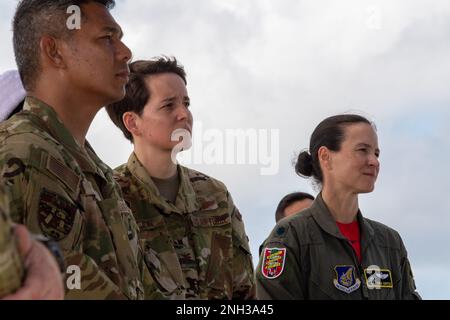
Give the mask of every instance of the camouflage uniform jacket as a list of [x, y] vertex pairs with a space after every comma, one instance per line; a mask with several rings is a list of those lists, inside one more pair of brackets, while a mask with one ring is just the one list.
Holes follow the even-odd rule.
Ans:
[[361, 234], [361, 248], [362, 262], [358, 260], [350, 242], [343, 236], [320, 194], [310, 208], [304, 210], [279, 222], [263, 245], [256, 273], [257, 295], [259, 299], [292, 300], [290, 299], [349, 300], [374, 299], [416, 299], [420, 298], [415, 289], [415, 285], [406, 251], [400, 236], [397, 232], [380, 223], [364, 218], [359, 211], [358, 218]]
[[122, 198], [120, 189], [114, 180], [112, 171], [99, 159], [87, 142], [85, 148], [81, 147], [60, 120], [53, 109], [38, 99], [27, 96], [23, 111], [0, 125], [0, 171], [3, 183], [11, 187], [11, 216], [14, 221], [24, 224], [34, 233], [40, 233], [57, 241], [62, 249], [66, 266], [79, 267], [81, 289], [76, 285], [69, 290], [66, 286], [66, 299], [139, 299], [143, 297], [143, 286], [141, 280], [141, 267], [138, 261], [141, 254], [137, 237], [137, 226], [130, 210]]
[[[117, 168], [115, 177], [121, 186], [124, 197], [132, 210], [140, 229], [140, 237], [147, 265], [159, 289], [170, 299], [255, 299], [254, 273], [249, 245], [241, 215], [235, 206], [224, 184], [212, 178], [193, 170], [179, 166], [180, 186], [174, 205], [161, 197], [157, 188], [145, 169], [133, 153], [130, 157], [128, 163]], [[154, 288], [146, 288], [146, 292], [154, 290]]]
[[0, 298], [12, 293], [20, 287], [21, 285], [24, 274], [24, 266], [20, 256], [13, 232], [12, 223], [9, 216], [9, 211], [8, 200], [3, 188], [0, 187]]

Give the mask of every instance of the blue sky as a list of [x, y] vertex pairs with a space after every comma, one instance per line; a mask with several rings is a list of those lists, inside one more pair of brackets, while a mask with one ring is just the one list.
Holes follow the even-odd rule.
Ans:
[[[125, 32], [124, 42], [133, 50], [135, 58], [147, 58], [161, 54], [174, 55], [185, 65], [188, 75], [188, 89], [191, 97], [194, 119], [201, 122], [206, 129], [278, 129], [280, 133], [280, 169], [277, 175], [261, 177], [258, 165], [193, 165], [193, 167], [225, 182], [243, 215], [256, 263], [258, 247], [274, 226], [274, 211], [280, 198], [290, 191], [301, 190], [314, 192], [310, 183], [296, 176], [291, 161], [297, 152], [308, 147], [309, 136], [314, 128], [323, 118], [338, 113], [355, 111], [366, 115], [377, 123], [381, 151], [381, 171], [375, 192], [360, 197], [361, 209], [364, 215], [394, 228], [400, 232], [408, 250], [419, 291], [425, 299], [450, 299], [450, 281], [447, 275], [450, 263], [450, 251], [446, 248], [450, 240], [450, 174], [448, 168], [450, 152], [449, 106], [450, 60], [450, 2], [443, 0], [371, 0], [308, 0], [223, 0], [169, 1], [119, 0], [113, 14]], [[113, 168], [127, 160], [131, 147], [109, 121], [104, 112], [99, 112], [87, 137], [102, 158]], [[10, 24], [16, 0], [3, 0], [0, 5], [0, 71], [14, 68]]]

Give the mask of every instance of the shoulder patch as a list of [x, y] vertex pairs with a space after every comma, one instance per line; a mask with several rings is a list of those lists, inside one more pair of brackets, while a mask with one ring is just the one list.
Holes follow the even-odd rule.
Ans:
[[77, 207], [65, 198], [57, 194], [44, 189], [43, 188], [40, 195], [38, 213], [38, 223], [44, 235], [48, 236], [57, 241], [64, 239], [71, 231], [74, 223]]
[[70, 169], [54, 157], [50, 155], [47, 161], [47, 169], [57, 177], [58, 177], [74, 192], [76, 192], [80, 182], [81, 178]]
[[264, 277], [268, 279], [276, 279], [281, 275], [284, 270], [285, 261], [287, 252], [285, 248], [265, 248], [263, 254], [262, 270], [261, 271]]
[[21, 159], [17, 158], [12, 158], [7, 161], [7, 167], [4, 171], [3, 173], [3, 177], [7, 179], [12, 178], [24, 172], [26, 167], [25, 166]]

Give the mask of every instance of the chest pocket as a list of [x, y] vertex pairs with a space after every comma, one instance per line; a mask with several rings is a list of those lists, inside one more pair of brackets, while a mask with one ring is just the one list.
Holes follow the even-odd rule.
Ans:
[[338, 300], [359, 299], [361, 296], [362, 279], [356, 266], [350, 257], [343, 256], [342, 252], [339, 247], [333, 246], [337, 244], [330, 241], [324, 241], [319, 237], [311, 237], [305, 240], [306, 246], [302, 248], [302, 253], [299, 259], [301, 265], [301, 269], [305, 272], [305, 285], [304, 289], [306, 293], [307, 299], [316, 300]]
[[[369, 297], [376, 299], [382, 299], [386, 300], [391, 299], [396, 299], [396, 295], [399, 291], [399, 287], [401, 282], [401, 269], [399, 261], [399, 248], [391, 245], [383, 241], [374, 241], [371, 245], [370, 250], [367, 251], [365, 259], [364, 274], [365, 281], [367, 282]], [[367, 267], [372, 266], [372, 271]]]
[[[159, 290], [161, 290], [166, 297], [174, 299], [182, 299], [185, 286], [182, 272], [179, 261], [174, 249], [172, 240], [168, 232], [164, 218], [157, 209], [146, 201], [139, 200], [132, 204], [140, 209], [134, 210], [139, 230], [139, 241], [144, 254], [144, 259], [149, 271], [157, 285]], [[153, 290], [153, 288], [146, 288], [146, 291]]]
[[204, 285], [209, 299], [231, 299], [233, 287], [233, 274], [232, 261], [233, 249], [231, 217], [226, 208], [218, 208], [217, 210], [211, 211], [204, 211], [190, 216], [192, 227], [192, 233], [197, 255], [199, 262], [200, 279], [203, 280], [201, 286]]
[[[99, 244], [103, 244], [101, 254], [103, 254], [101, 260], [103, 264], [102, 266], [117, 277], [121, 278], [122, 289], [130, 298], [135, 299], [144, 291], [139, 280], [140, 277], [137, 262], [139, 249], [137, 239], [137, 227], [132, 216], [131, 211], [122, 200], [113, 198], [97, 201], [98, 206], [101, 211], [100, 214], [104, 217], [109, 234], [107, 234], [107, 230], [99, 234]], [[108, 261], [104, 258], [108, 256]]]
[[334, 284], [334, 281], [337, 280], [337, 277], [333, 270], [330, 267], [330, 271], [325, 274], [321, 274], [316, 271], [312, 270], [309, 278], [308, 293], [308, 299], [319, 300], [330, 300], [338, 299], [340, 300], [351, 299], [351, 296], [355, 294], [355, 293], [348, 294], [344, 292], [337, 289]]

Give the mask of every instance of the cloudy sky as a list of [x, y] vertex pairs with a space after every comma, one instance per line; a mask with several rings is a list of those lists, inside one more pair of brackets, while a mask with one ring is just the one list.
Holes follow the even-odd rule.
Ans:
[[[194, 151], [199, 155], [196, 162], [183, 158], [186, 164], [221, 180], [227, 185], [244, 218], [256, 264], [258, 247], [274, 226], [274, 211], [280, 198], [287, 193], [298, 190], [315, 192], [309, 182], [296, 176], [291, 163], [300, 150], [308, 147], [309, 137], [316, 125], [327, 116], [345, 112], [359, 112], [377, 123], [381, 150], [381, 171], [375, 192], [360, 197], [360, 206], [364, 215], [394, 228], [400, 232], [408, 250], [419, 291], [425, 299], [450, 299], [450, 251], [448, 247], [450, 240], [450, 173], [448, 169], [450, 150], [449, 106], [450, 92], [447, 87], [450, 82], [450, 2], [446, 0], [384, 0], [308, 0], [151, 0], [118, 0], [113, 14], [125, 32], [124, 42], [132, 49], [136, 59], [149, 58], [160, 54], [175, 55], [186, 68], [194, 118], [197, 122], [194, 133]], [[105, 162], [113, 167], [127, 161], [131, 148], [103, 111], [95, 119], [88, 138]], [[222, 145], [234, 144], [228, 133], [243, 131], [255, 136], [259, 144], [250, 146], [257, 163], [246, 160], [244, 164], [220, 162], [221, 155], [210, 157]], [[0, 72], [14, 68], [10, 24], [16, 0], [2, 0], [0, 6]], [[261, 175], [261, 168], [277, 165], [276, 175]]]

